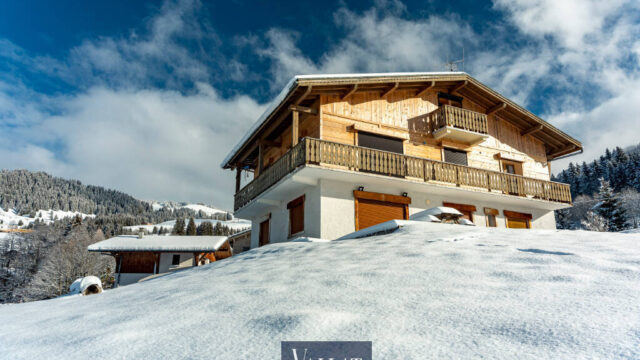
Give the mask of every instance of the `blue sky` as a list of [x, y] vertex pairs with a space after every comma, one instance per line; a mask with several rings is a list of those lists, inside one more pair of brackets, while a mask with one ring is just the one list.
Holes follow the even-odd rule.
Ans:
[[[640, 10], [636, 1], [547, 0], [478, 2], [474, 1], [379, 1], [354, 3], [341, 1], [278, 3], [241, 1], [215, 2], [182, 1], [147, 2], [139, 1], [81, 2], [20, 1], [0, 3], [0, 142], [0, 168], [29, 168], [122, 190], [141, 198], [202, 201], [230, 209], [233, 173], [220, 170], [217, 164], [293, 74], [402, 71], [442, 71], [444, 62], [465, 53], [464, 70], [584, 142], [586, 153], [571, 160], [591, 160], [608, 146], [626, 146], [640, 142], [637, 129], [640, 123]], [[568, 160], [555, 163], [556, 170], [566, 164]]]

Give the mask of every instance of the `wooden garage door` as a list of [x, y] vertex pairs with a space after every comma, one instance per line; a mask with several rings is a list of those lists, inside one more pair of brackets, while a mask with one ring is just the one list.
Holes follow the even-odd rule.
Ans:
[[354, 191], [356, 208], [356, 230], [360, 230], [375, 225], [391, 220], [399, 220], [408, 219], [408, 205], [412, 200], [407, 197], [385, 194], [356, 191]]
[[531, 214], [517, 212], [506, 210], [503, 211], [507, 221], [507, 228], [530, 228], [530, 222], [532, 218]]
[[522, 228], [524, 229], [529, 228], [527, 219], [511, 218], [507, 218], [507, 227], [510, 228]]

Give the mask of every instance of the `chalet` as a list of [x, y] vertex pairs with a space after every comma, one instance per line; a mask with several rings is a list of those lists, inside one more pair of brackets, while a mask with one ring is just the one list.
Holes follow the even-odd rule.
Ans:
[[115, 278], [116, 286], [130, 284], [160, 274], [184, 268], [203, 265], [232, 256], [233, 252], [226, 236], [169, 236], [149, 235], [145, 236], [121, 235], [90, 245], [87, 250], [94, 252], [99, 252], [114, 256], [116, 261]]
[[[300, 236], [316, 237], [330, 239], [392, 219], [408, 219], [411, 214], [438, 206], [455, 208], [476, 226], [555, 229], [554, 210], [572, 206], [569, 185], [550, 181], [550, 161], [582, 151], [580, 142], [465, 73], [459, 72], [438, 73], [415, 73], [312, 75], [296, 76], [289, 82], [271, 105], [223, 161], [222, 168], [236, 170], [234, 207], [236, 216], [252, 220], [251, 246], [255, 247]], [[242, 185], [243, 172], [252, 174], [252, 181]]]

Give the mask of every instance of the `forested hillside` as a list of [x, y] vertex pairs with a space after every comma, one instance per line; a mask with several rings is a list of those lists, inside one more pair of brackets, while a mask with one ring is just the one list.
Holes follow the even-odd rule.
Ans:
[[[571, 208], [555, 212], [558, 228], [571, 229], [579, 228], [603, 231], [617, 231], [632, 228], [637, 228], [640, 224], [640, 145], [636, 145], [625, 150], [617, 146], [613, 151], [607, 149], [604, 154], [597, 159], [589, 163], [585, 162], [578, 164], [570, 163], [567, 168], [559, 173], [553, 180], [570, 184], [575, 206]], [[623, 224], [622, 226], [608, 226], [611, 221]]]
[[26, 214], [41, 209], [46, 209], [70, 211], [76, 211], [87, 214], [101, 215], [122, 213], [139, 214], [151, 210], [151, 205], [119, 191], [107, 189], [98, 186], [84, 185], [79, 180], [69, 180], [52, 176], [43, 172], [33, 172], [26, 170], [1, 170], [0, 175], [0, 206], [4, 209], [16, 209], [19, 213]]
[[[19, 214], [28, 215], [30, 221], [23, 226], [15, 224], [28, 232], [22, 233], [0, 233], [0, 303], [29, 301], [49, 298], [65, 294], [70, 283], [79, 277], [89, 275], [99, 276], [106, 288], [111, 283], [114, 267], [113, 258], [86, 251], [88, 245], [124, 232], [124, 227], [150, 223], [154, 224], [177, 219], [183, 223], [188, 218], [227, 220], [231, 214], [200, 204], [187, 204], [168, 202], [152, 202], [142, 201], [124, 193], [96, 186], [84, 185], [80, 181], [63, 179], [41, 172], [32, 172], [25, 170], [1, 170], [0, 175], [0, 207], [6, 210], [14, 210]], [[95, 215], [83, 218], [80, 214], [70, 217], [54, 218], [47, 221], [35, 215], [38, 210], [77, 212]], [[236, 231], [222, 226], [216, 228], [210, 223], [206, 223], [216, 235]]]

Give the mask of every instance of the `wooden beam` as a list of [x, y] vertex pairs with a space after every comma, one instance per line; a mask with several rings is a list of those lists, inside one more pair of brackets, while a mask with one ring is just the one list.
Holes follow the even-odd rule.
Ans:
[[260, 140], [260, 141], [263, 145], [276, 147], [280, 147], [281, 145], [281, 143], [276, 141], [266, 140], [262, 139], [264, 140]]
[[294, 105], [298, 105], [307, 98], [307, 97], [310, 93], [312, 89], [312, 86], [308, 86], [304, 93], [294, 102]]
[[450, 93], [454, 93], [460, 90], [465, 87], [468, 83], [468, 81], [466, 80], [461, 83], [455, 86], [450, 92]]
[[568, 147], [563, 149], [547, 155], [547, 158], [552, 158], [552, 159], [559, 156], [572, 151], [576, 149], [577, 147], [574, 145]]
[[317, 110], [312, 108], [300, 106], [298, 105], [291, 105], [288, 109], [294, 112], [299, 112], [311, 114], [315, 115], [318, 113]]
[[486, 112], [487, 116], [491, 115], [501, 110], [505, 109], [507, 105], [503, 102], [504, 103], [500, 103], [488, 109], [487, 110]]
[[429, 90], [435, 87], [436, 82], [434, 81], [432, 81], [430, 85], [427, 86], [421, 90], [416, 94], [416, 97], [420, 97]]
[[539, 131], [543, 130], [544, 126], [541, 124], [539, 124], [521, 132], [521, 136], [524, 136], [533, 134]]
[[358, 84], [354, 84], [354, 86], [346, 93], [341, 97], [342, 102], [343, 101], [345, 100], [357, 91], [358, 87]]
[[292, 114], [292, 146], [296, 146], [298, 144], [299, 130], [299, 112], [297, 111], [293, 111]]
[[264, 146], [260, 141], [258, 144], [258, 174], [262, 174], [263, 164], [264, 150]]
[[236, 167], [236, 177], [235, 192], [238, 193], [240, 189], [241, 175], [242, 168], [241, 167], [239, 163]]
[[385, 91], [383, 93], [381, 96], [383, 98], [385, 98], [396, 90], [399, 86], [399, 82], [395, 82], [395, 84], [391, 87]]

